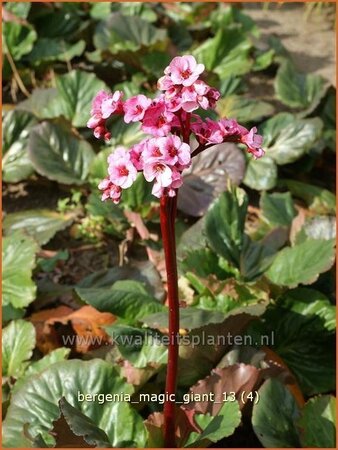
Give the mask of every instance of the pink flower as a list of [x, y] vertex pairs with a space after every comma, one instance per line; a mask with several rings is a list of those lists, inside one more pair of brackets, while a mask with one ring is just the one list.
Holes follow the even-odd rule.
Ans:
[[210, 88], [207, 84], [202, 81], [197, 80], [194, 84], [188, 87], [184, 87], [182, 90], [182, 107], [185, 111], [190, 112], [197, 109], [201, 107], [204, 109], [208, 109], [209, 105], [208, 99], [206, 95]]
[[175, 115], [166, 109], [165, 101], [161, 100], [148, 108], [145, 112], [144, 117], [142, 123], [142, 130], [146, 133], [151, 134], [155, 136], [164, 136], [168, 134], [171, 128], [171, 122], [174, 116]]
[[96, 114], [102, 116], [102, 112], [101, 107], [103, 102], [108, 99], [111, 98], [111, 94], [102, 90], [97, 93], [92, 102], [91, 115], [95, 115]]
[[257, 132], [257, 128], [253, 127], [250, 131], [241, 138], [241, 142], [245, 144], [250, 148], [260, 148], [262, 144], [263, 140], [262, 136], [256, 134]]
[[132, 146], [129, 152], [130, 158], [131, 161], [137, 170], [143, 170], [143, 160], [142, 158], [143, 152], [148, 141], [148, 139], [145, 139], [139, 143]]
[[144, 164], [151, 162], [163, 160], [162, 161], [165, 159], [163, 149], [160, 148], [160, 140], [163, 139], [167, 139], [165, 138], [152, 138], [148, 140], [144, 146], [144, 149], [142, 155], [142, 159]]
[[124, 121], [127, 123], [139, 121], [143, 119], [146, 109], [152, 104], [152, 100], [143, 95], [138, 95], [129, 99], [125, 102], [123, 107], [125, 112]]
[[199, 75], [203, 72], [205, 68], [203, 64], [198, 64], [193, 56], [189, 55], [187, 55], [180, 57], [176, 57], [172, 60], [170, 64], [165, 70], [165, 74], [169, 76], [174, 84], [186, 86], [190, 86], [198, 79]]
[[207, 119], [203, 120], [194, 111], [200, 108], [205, 109], [214, 108], [221, 94], [198, 78], [204, 69], [204, 64], [198, 64], [193, 56], [187, 55], [174, 58], [164, 72], [164, 76], [158, 80], [157, 87], [163, 92], [152, 100], [141, 94], [133, 96], [123, 103], [121, 90], [111, 94], [101, 90], [93, 100], [88, 127], [94, 130], [95, 138], [111, 139], [105, 123], [112, 114], [124, 114], [125, 123], [140, 121], [142, 131], [153, 135], [134, 145], [128, 150], [119, 146], [108, 158], [108, 177], [100, 183], [99, 188], [103, 191], [102, 200], [110, 199], [118, 204], [123, 189], [130, 187], [136, 179], [138, 171], [142, 171], [146, 180], [153, 183], [152, 193], [157, 197], [167, 196], [172, 197], [176, 195], [183, 182], [182, 171], [191, 165], [191, 148], [187, 142], [191, 133], [195, 134], [199, 144], [196, 154], [213, 145], [225, 142], [233, 142], [245, 145], [255, 159], [264, 155], [261, 136], [257, 134], [256, 127], [249, 130], [238, 124], [236, 120], [224, 118], [218, 121]]
[[240, 136], [244, 133], [247, 133], [248, 131], [247, 129], [239, 125], [236, 120], [232, 119], [226, 119], [224, 118], [220, 120], [219, 119], [218, 124], [220, 129], [224, 137], [233, 136]]
[[122, 113], [123, 109], [123, 105], [122, 101], [123, 93], [122, 91], [117, 91], [112, 95], [111, 95], [107, 98], [106, 98], [102, 101], [101, 108], [102, 118], [106, 119], [110, 117], [113, 113]]
[[145, 162], [144, 167], [144, 176], [146, 180], [150, 182], [156, 179], [156, 182], [160, 184], [161, 187], [166, 187], [170, 185], [172, 181], [172, 173], [173, 173], [171, 169], [168, 165], [163, 162], [159, 161], [153, 161], [151, 162]]
[[131, 161], [130, 157], [130, 153], [123, 147], [118, 147], [115, 152], [111, 154], [108, 158], [109, 167], [108, 168], [109, 178], [111, 182], [118, 186], [125, 189], [130, 187], [136, 179], [137, 175], [137, 170]]
[[111, 136], [109, 132], [106, 127], [106, 120], [113, 112], [119, 113], [121, 112], [122, 104], [121, 100], [123, 93], [117, 90], [113, 95], [104, 91], [100, 91], [93, 100], [92, 105], [91, 112], [91, 116], [87, 123], [88, 128], [94, 129], [94, 136], [99, 139], [100, 138], [104, 138], [105, 140], [109, 140]]
[[157, 197], [159, 198], [163, 195], [166, 194], [170, 197], [172, 197], [176, 196], [176, 190], [182, 186], [183, 182], [182, 176], [180, 172], [174, 168], [173, 172], [172, 173], [172, 180], [171, 184], [167, 187], [163, 187], [160, 182], [156, 181], [153, 186], [152, 190], [152, 194]]
[[192, 124], [191, 128], [195, 134], [201, 144], [215, 144], [222, 143], [224, 139], [224, 136], [220, 128], [218, 123], [208, 118], [204, 121], [200, 120]]
[[98, 186], [99, 189], [103, 191], [102, 198], [101, 196], [102, 201], [104, 201], [108, 199], [111, 199], [115, 204], [119, 203], [121, 196], [122, 191], [121, 187], [117, 186], [111, 182], [109, 178], [106, 178], [100, 182]]
[[241, 138], [241, 142], [245, 144], [248, 148], [248, 152], [253, 154], [254, 158], [257, 159], [261, 157], [265, 154], [264, 150], [261, 148], [263, 141], [263, 139], [261, 135], [256, 134], [257, 132], [257, 128], [253, 127], [248, 133], [243, 135]]
[[168, 137], [158, 138], [157, 140], [159, 148], [161, 152], [164, 156], [164, 160], [167, 164], [172, 165], [178, 164], [182, 169], [188, 167], [191, 161], [191, 150], [189, 145], [182, 142], [178, 136], [170, 135]]
[[167, 75], [165, 75], [158, 80], [157, 84], [157, 88], [160, 90], [165, 91], [173, 87], [173, 82], [169, 76]]

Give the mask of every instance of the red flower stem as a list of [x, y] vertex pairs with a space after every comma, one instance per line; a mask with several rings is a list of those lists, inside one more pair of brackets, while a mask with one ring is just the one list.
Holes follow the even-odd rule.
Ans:
[[178, 283], [176, 253], [175, 234], [175, 222], [176, 214], [177, 196], [171, 197], [165, 195], [160, 198], [160, 219], [167, 277], [167, 283], [169, 311], [169, 335], [168, 360], [165, 392], [167, 397], [164, 406], [164, 434], [165, 448], [176, 448], [175, 429], [175, 402], [177, 379], [178, 359], [179, 311]]

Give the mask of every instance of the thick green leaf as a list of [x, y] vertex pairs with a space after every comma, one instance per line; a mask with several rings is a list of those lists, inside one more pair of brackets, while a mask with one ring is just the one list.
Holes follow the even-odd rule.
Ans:
[[280, 67], [275, 80], [275, 89], [277, 98], [284, 104], [293, 108], [311, 108], [312, 111], [318, 104], [325, 94], [328, 87], [328, 84], [322, 76], [314, 74], [306, 74], [298, 73], [290, 60], [286, 59]]
[[159, 41], [164, 41], [166, 37], [166, 30], [161, 30], [156, 28], [148, 22], [136, 16], [125, 16], [119, 13], [112, 13], [109, 18], [104, 21], [101, 21], [96, 27], [93, 40], [96, 48], [102, 50], [108, 50], [114, 54], [123, 51], [129, 50], [135, 52], [142, 46], [149, 46]]
[[3, 228], [6, 235], [8, 235], [16, 231], [22, 231], [32, 237], [41, 245], [45, 244], [59, 231], [64, 229], [71, 224], [73, 220], [72, 216], [55, 212], [51, 210], [43, 209], [38, 209], [36, 210], [28, 210], [20, 212], [7, 214], [3, 222]]
[[252, 325], [252, 329], [262, 335], [273, 336], [273, 343], [274, 349], [283, 359], [297, 379], [305, 395], [312, 395], [318, 393], [323, 393], [333, 390], [335, 386], [335, 329], [336, 325], [335, 308], [324, 294], [308, 288], [297, 288], [281, 296], [275, 305], [271, 305], [264, 314], [262, 323], [258, 322]]
[[39, 36], [43, 38], [51, 38], [60, 39], [61, 36], [63, 39], [70, 38], [81, 31], [81, 29], [86, 27], [88, 23], [81, 15], [78, 10], [82, 6], [72, 3], [64, 3], [61, 8], [50, 8], [45, 10], [34, 18], [34, 24]]
[[295, 400], [290, 392], [285, 386], [275, 379], [268, 379], [259, 390], [259, 401], [253, 406], [252, 424], [256, 435], [265, 448], [299, 448], [301, 447], [297, 430], [294, 423], [299, 416], [299, 411]]
[[275, 226], [290, 226], [297, 212], [294, 206], [293, 200], [290, 193], [289, 192], [285, 193], [263, 193], [260, 200], [260, 206], [264, 218], [270, 225]]
[[115, 283], [112, 288], [77, 288], [76, 291], [80, 298], [100, 311], [105, 312], [109, 312], [130, 322], [135, 322], [145, 316], [157, 312], [161, 311], [166, 308], [148, 294], [141, 283], [134, 281], [120, 281]]
[[323, 124], [320, 118], [300, 119], [289, 113], [279, 113], [265, 122], [260, 128], [259, 132], [263, 135], [264, 141], [264, 147], [267, 155], [280, 165], [292, 163], [308, 152], [315, 144], [321, 136]]
[[[219, 324], [228, 318], [233, 318], [242, 314], [249, 316], [260, 316], [265, 311], [265, 307], [264, 303], [258, 304], [259, 303], [241, 308], [242, 307], [235, 308], [226, 314], [216, 311], [209, 311], [192, 307], [188, 308], [180, 308], [180, 327], [188, 330], [192, 330], [200, 328], [210, 324]], [[159, 312], [161, 313], [156, 313], [142, 319], [141, 321], [151, 328], [165, 329], [168, 328], [168, 312]]]
[[60, 106], [58, 102], [58, 93], [56, 88], [35, 88], [29, 98], [19, 103], [16, 108], [16, 110], [29, 112], [35, 115], [38, 119], [43, 119], [59, 117], [62, 113]]
[[300, 438], [302, 447], [309, 448], [336, 448], [336, 399], [332, 396], [326, 395], [312, 398], [305, 405], [301, 412], [301, 416], [297, 422], [297, 425], [300, 430]]
[[91, 103], [97, 92], [106, 88], [105, 84], [93, 74], [84, 72], [78, 70], [74, 70], [69, 73], [56, 77], [56, 86], [58, 94], [57, 101], [60, 107], [61, 112], [66, 118], [70, 120], [75, 127], [81, 127], [85, 126], [89, 118], [89, 114], [91, 107]]
[[66, 399], [65, 397], [62, 397], [59, 402], [59, 406], [62, 413], [68, 425], [74, 434], [78, 436], [82, 436], [88, 444], [97, 447], [108, 448], [112, 447], [108, 437], [106, 433], [94, 423], [92, 419], [87, 416], [78, 409], [73, 407]]
[[225, 402], [219, 412], [216, 416], [212, 416], [209, 414], [195, 414], [194, 419], [202, 431], [201, 435], [195, 432], [191, 433], [185, 447], [199, 446], [198, 444], [203, 442], [205, 439], [212, 442], [217, 442], [226, 437], [231, 435], [240, 423], [241, 419], [241, 415], [238, 402], [234, 401], [232, 402]]
[[24, 372], [28, 364], [28, 360], [31, 358], [33, 350], [35, 346], [35, 328], [31, 323], [23, 320], [17, 320], [12, 322], [3, 329], [2, 342], [2, 354], [3, 362], [2, 373], [4, 377], [8, 377], [19, 378]]
[[269, 280], [278, 285], [291, 287], [295, 287], [300, 284], [310, 284], [314, 282], [320, 274], [330, 269], [334, 262], [335, 258], [335, 240], [313, 239], [308, 239], [306, 242], [290, 247], [285, 248], [278, 253], [271, 266], [266, 274]]
[[243, 237], [244, 227], [248, 201], [245, 191], [239, 188], [235, 188], [232, 193], [229, 191], [222, 194], [213, 204], [206, 215], [205, 228], [207, 239], [212, 249], [218, 254], [226, 259], [230, 260], [233, 264], [238, 265], [239, 263]]
[[112, 337], [113, 341], [118, 347], [121, 355], [132, 363], [135, 368], [144, 368], [151, 364], [161, 365], [167, 363], [167, 350], [161, 341], [160, 336], [153, 332], [149, 332], [143, 329], [122, 325], [115, 325], [105, 326], [105, 331]]
[[223, 279], [227, 277], [227, 272], [222, 269], [219, 264], [219, 258], [213, 251], [208, 248], [202, 248], [198, 249], [188, 249], [186, 254], [181, 262], [181, 266], [183, 271], [187, 272], [188, 271], [195, 273], [198, 277], [207, 277], [210, 275], [215, 275], [219, 279]]
[[[34, 90], [30, 98], [20, 103], [18, 109], [31, 112], [40, 119], [57, 118], [62, 116], [71, 121], [73, 126], [78, 127], [84, 127], [89, 119], [92, 100], [99, 90], [107, 90], [105, 83], [100, 80], [93, 74], [78, 70], [73, 70], [66, 74], [57, 76], [55, 79], [56, 87], [45, 89], [38, 88]], [[65, 56], [70, 56], [66, 53]]]
[[234, 118], [240, 122], [244, 123], [249, 122], [258, 121], [265, 117], [271, 116], [274, 112], [274, 109], [272, 105], [268, 103], [263, 101], [259, 101], [255, 99], [246, 98], [242, 96], [236, 95], [231, 95], [220, 100], [217, 104], [216, 110], [221, 117]]
[[32, 302], [35, 297], [36, 287], [31, 278], [32, 272], [35, 265], [35, 254], [38, 249], [36, 242], [30, 237], [26, 236], [19, 232], [15, 232], [3, 239], [3, 276], [2, 280], [3, 298], [3, 306], [11, 305], [15, 308], [23, 308]]
[[36, 42], [32, 50], [26, 57], [30, 63], [35, 64], [39, 64], [43, 62], [60, 61], [68, 61], [72, 60], [76, 56], [80, 56], [84, 50], [86, 45], [84, 40], [80, 40], [74, 44], [70, 44], [63, 40], [59, 40], [47, 38], [39, 38]]
[[336, 208], [336, 198], [334, 194], [326, 189], [320, 187], [305, 183], [293, 180], [281, 180], [281, 184], [286, 186], [291, 192], [294, 196], [303, 200], [304, 200], [309, 207], [309, 209], [319, 214], [335, 214]]
[[[53, 446], [53, 439], [47, 432], [53, 428], [53, 422], [60, 416], [58, 402], [63, 396], [74, 407], [87, 416], [94, 424], [105, 432], [108, 437], [112, 447], [119, 447], [118, 443], [133, 442], [135, 446], [144, 447], [146, 438], [145, 430], [140, 416], [130, 407], [128, 395], [132, 394], [133, 388], [120, 377], [110, 363], [97, 359], [86, 362], [77, 359], [54, 364], [42, 372], [30, 378], [13, 394], [3, 426], [3, 446], [20, 448], [25, 447], [32, 447], [32, 442], [24, 436], [24, 425], [29, 424], [28, 432], [33, 438], [41, 434]], [[110, 400], [105, 401], [104, 396], [111, 394]], [[84, 400], [84, 395], [91, 395], [91, 399]], [[126, 422], [131, 425], [126, 427]], [[121, 397], [116, 397], [117, 393]]]
[[28, 112], [14, 110], [5, 114], [3, 121], [3, 158], [2, 162], [3, 166], [3, 181], [14, 183], [26, 179], [35, 171], [29, 159], [27, 150], [29, 133], [32, 126], [37, 124], [36, 118]]
[[272, 159], [267, 155], [263, 158], [256, 160], [250, 158], [248, 162], [247, 168], [244, 179], [244, 184], [249, 187], [253, 189], [260, 190], [267, 190], [271, 189], [276, 186], [277, 180], [277, 166], [273, 159]]
[[250, 281], [260, 276], [268, 269], [272, 262], [274, 257], [279, 249], [285, 244], [285, 233], [279, 229], [275, 229], [271, 233], [266, 235], [261, 241], [255, 241], [245, 234], [243, 237], [243, 245], [240, 257], [240, 273], [245, 280]]
[[193, 54], [199, 62], [204, 64], [207, 70], [216, 72], [222, 80], [223, 79], [235, 75], [241, 75], [248, 72], [252, 64], [249, 58], [249, 53], [251, 48], [251, 44], [242, 30], [238, 29], [232, 29], [222, 28], [216, 33], [215, 37], [207, 39], [206, 41], [194, 50]]
[[[164, 296], [163, 284], [159, 275], [153, 264], [148, 261], [135, 261], [131, 260], [130, 264], [119, 267], [115, 267], [95, 272], [92, 273], [80, 281], [76, 286], [80, 288], [95, 288], [93, 287], [102, 288], [104, 287], [111, 288], [116, 281], [127, 280], [132, 280], [143, 283], [147, 291], [154, 297], [162, 301]], [[141, 292], [144, 292], [143, 287]], [[121, 288], [121, 283], [119, 283], [119, 284]]]
[[15, 384], [13, 388], [13, 392], [19, 389], [26, 380], [31, 377], [39, 373], [48, 368], [53, 364], [59, 362], [63, 361], [68, 358], [71, 349], [69, 348], [62, 347], [52, 351], [40, 359], [31, 363], [27, 368], [25, 372]]
[[3, 36], [4, 54], [9, 53], [14, 60], [19, 60], [25, 55], [31, 51], [34, 43], [37, 37], [37, 33], [31, 25], [13, 21], [9, 22], [3, 22], [3, 26], [2, 30]]
[[84, 184], [86, 180], [91, 162], [94, 156], [94, 153], [90, 145], [85, 141], [78, 138], [66, 128], [60, 125], [45, 122], [32, 129], [29, 141], [29, 152], [30, 158], [35, 168], [40, 174], [45, 176], [50, 179], [66, 184]]
[[252, 68], [255, 71], [259, 71], [263, 70], [267, 68], [273, 63], [275, 56], [275, 51], [274, 49], [270, 49], [270, 50], [259, 52], [258, 53], [255, 57], [254, 64]]

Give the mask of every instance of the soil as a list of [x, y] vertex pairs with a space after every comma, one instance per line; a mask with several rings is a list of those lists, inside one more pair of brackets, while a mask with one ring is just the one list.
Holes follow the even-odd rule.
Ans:
[[320, 74], [336, 86], [335, 11], [335, 3], [317, 2], [322, 4], [317, 7], [319, 9], [310, 11], [311, 4], [293, 3], [295, 2], [278, 4], [263, 2], [261, 3], [242, 3], [243, 12], [249, 15], [256, 23], [261, 31], [262, 41], [266, 42], [269, 36], [273, 34], [279, 38], [285, 48], [289, 51], [298, 70], [305, 73], [311, 73]]

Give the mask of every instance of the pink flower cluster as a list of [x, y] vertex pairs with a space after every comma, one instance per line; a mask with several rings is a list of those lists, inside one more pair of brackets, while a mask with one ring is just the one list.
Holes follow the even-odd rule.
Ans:
[[[262, 138], [255, 127], [249, 131], [232, 119], [222, 119], [216, 122], [210, 119], [202, 120], [199, 115], [193, 112], [200, 108], [205, 109], [214, 108], [220, 96], [219, 92], [198, 78], [204, 70], [204, 64], [198, 64], [192, 55], [174, 58], [164, 72], [164, 76], [158, 80], [158, 87], [162, 92], [153, 100], [143, 95], [136, 95], [122, 102], [122, 92], [117, 91], [112, 94], [100, 91], [93, 101], [88, 127], [93, 129], [95, 137], [109, 140], [111, 136], [106, 126], [106, 121], [114, 114], [123, 114], [125, 123], [140, 122], [143, 132], [152, 136], [128, 149], [119, 146], [108, 158], [108, 177], [99, 184], [99, 189], [103, 191], [102, 200], [110, 199], [116, 203], [120, 201], [122, 190], [130, 187], [136, 179], [138, 172], [142, 172], [147, 182], [154, 182], [152, 193], [159, 198], [163, 195], [175, 196], [177, 190], [182, 184], [182, 171], [190, 166], [192, 157], [211, 146], [225, 142], [234, 142], [244, 144], [255, 159], [263, 156]], [[193, 151], [189, 144], [192, 132], [200, 145]]]

